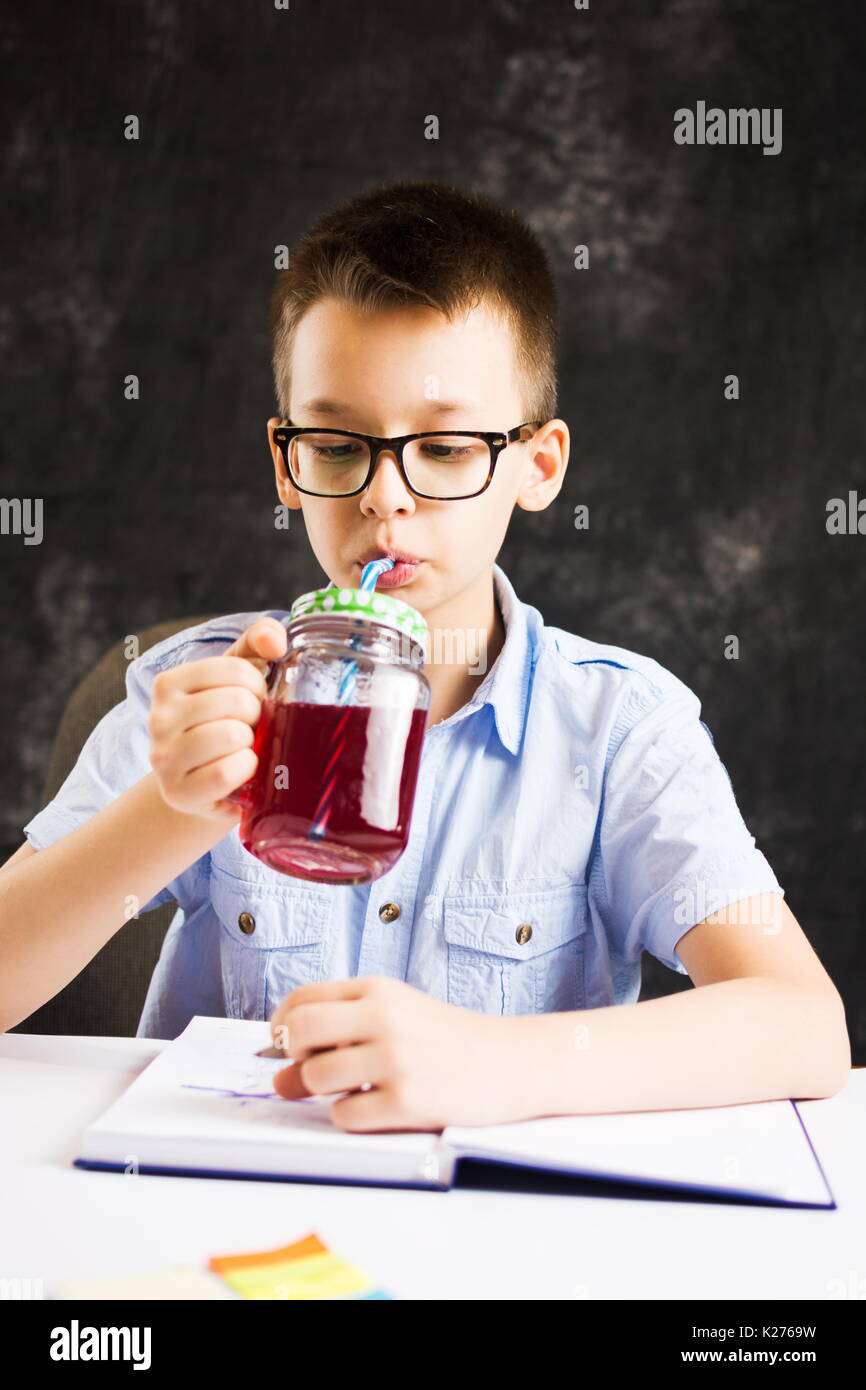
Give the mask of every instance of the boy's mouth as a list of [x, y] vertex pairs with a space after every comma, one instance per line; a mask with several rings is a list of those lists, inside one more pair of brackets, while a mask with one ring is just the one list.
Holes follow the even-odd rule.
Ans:
[[378, 577], [376, 587], [386, 588], [397, 587], [412, 579], [424, 563], [422, 559], [394, 549], [382, 547], [371, 549], [355, 562], [357, 568], [362, 571], [364, 566], [372, 560], [386, 557], [395, 560], [394, 566], [388, 571]]

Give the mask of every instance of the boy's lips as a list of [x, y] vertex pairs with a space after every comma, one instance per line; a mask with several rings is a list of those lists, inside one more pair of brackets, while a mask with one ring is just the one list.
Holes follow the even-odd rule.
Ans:
[[377, 577], [376, 588], [390, 588], [400, 586], [413, 578], [424, 561], [420, 558], [408, 556], [405, 552], [389, 550], [382, 548], [370, 551], [363, 557], [354, 563], [363, 571], [364, 566], [372, 560], [386, 557], [395, 561], [392, 568]]
[[393, 559], [395, 563], [402, 562], [409, 564], [418, 564], [423, 562], [421, 558], [401, 550], [389, 548], [384, 547], [374, 547], [365, 552], [356, 563], [363, 565], [375, 559], [386, 558]]

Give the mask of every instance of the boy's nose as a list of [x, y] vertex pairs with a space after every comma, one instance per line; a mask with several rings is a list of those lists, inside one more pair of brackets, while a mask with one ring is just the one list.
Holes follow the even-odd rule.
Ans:
[[378, 509], [383, 508], [391, 510], [398, 506], [404, 506], [414, 497], [402, 476], [395, 453], [384, 448], [379, 454], [370, 482], [362, 496]]

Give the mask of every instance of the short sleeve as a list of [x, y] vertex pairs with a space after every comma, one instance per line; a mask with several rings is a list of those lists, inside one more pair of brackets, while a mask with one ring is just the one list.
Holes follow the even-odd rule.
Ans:
[[[153, 681], [157, 672], [179, 663], [221, 653], [258, 614], [242, 614], [219, 619], [173, 634], [129, 663], [125, 678], [126, 698], [105, 714], [89, 735], [72, 770], [51, 801], [22, 828], [33, 848], [42, 850], [73, 831], [152, 771], [149, 755], [151, 741], [147, 725]], [[149, 911], [167, 902], [178, 901], [182, 907], [187, 896], [184, 889], [195, 866], [191, 866], [140, 907], [139, 913]]]
[[633, 698], [632, 709], [642, 708], [615, 749], [607, 769], [598, 843], [606, 902], [598, 906], [614, 947], [630, 960], [645, 949], [678, 973], [687, 973], [675, 950], [676, 943], [691, 927], [733, 903], [768, 891], [784, 894], [769, 863], [750, 834], [737, 805], [731, 780], [716, 750], [711, 733], [700, 717], [700, 701], [681, 681], [673, 692], [658, 692], [652, 700]]

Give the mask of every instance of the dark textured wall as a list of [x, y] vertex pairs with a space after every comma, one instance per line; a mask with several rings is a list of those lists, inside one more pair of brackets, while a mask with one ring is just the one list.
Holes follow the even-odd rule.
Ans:
[[[6, 248], [2, 266], [4, 496], [44, 497], [43, 544], [3, 535], [2, 852], [5, 859], [40, 802], [42, 777], [61, 710], [77, 681], [118, 638], [170, 617], [284, 604], [322, 578], [296, 513], [289, 534], [272, 529], [273, 475], [263, 429], [273, 408], [266, 320], [275, 244], [292, 243], [318, 213], [349, 193], [392, 178], [439, 177], [488, 193], [523, 213], [546, 242], [564, 305], [560, 411], [573, 431], [570, 473], [556, 504], [541, 514], [518, 513], [500, 559], [519, 591], [554, 624], [653, 655], [696, 690], [750, 827], [776, 870], [791, 905], [845, 995], [860, 1063], [866, 1062], [866, 945], [864, 941], [864, 535], [827, 535], [826, 501], [866, 487], [863, 462], [864, 340], [864, 16], [859, 0], [820, 7], [785, 0], [674, 0], [573, 8], [562, 0], [433, 0], [270, 4], [30, 0], [2, 18]], [[713, 106], [783, 108], [783, 150], [674, 144], [673, 111], [702, 100]], [[140, 375], [141, 401], [124, 400], [123, 378]], [[589, 533], [571, 524], [577, 502], [590, 505]], [[575, 244], [590, 247], [590, 270], [573, 269]], [[127, 114], [140, 116], [141, 139], [122, 138]], [[726, 374], [739, 376], [740, 400], [723, 399]], [[739, 636], [739, 660], [723, 659], [725, 635]], [[439, 141], [423, 138], [429, 113], [441, 119]]]

